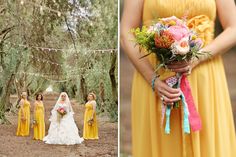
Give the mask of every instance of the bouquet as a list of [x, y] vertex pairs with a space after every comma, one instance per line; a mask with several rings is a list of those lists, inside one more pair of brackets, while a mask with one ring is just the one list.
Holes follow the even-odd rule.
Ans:
[[[182, 19], [172, 16], [173, 17], [163, 18], [159, 19], [157, 22], [149, 27], [143, 26], [141, 30], [140, 28], [130, 30], [135, 35], [135, 43], [140, 46], [140, 50], [144, 49], [147, 53], [140, 58], [146, 57], [151, 54], [154, 54], [159, 62], [156, 66], [155, 72], [159, 72], [160, 69], [165, 69], [163, 70], [168, 71], [167, 65], [175, 62], [190, 61], [194, 59], [199, 59], [199, 56], [203, 55], [207, 55], [210, 53], [206, 52], [200, 51], [203, 46], [203, 41], [198, 37], [197, 33], [193, 30], [187, 27], [186, 20]], [[179, 73], [172, 73], [173, 75], [163, 79], [168, 85], [174, 88], [180, 88], [182, 93], [181, 96], [183, 111], [183, 128], [185, 133], [190, 133], [190, 124], [193, 131], [200, 130], [201, 126], [201, 121], [199, 115], [196, 111], [192, 96], [190, 87], [188, 82], [186, 76]], [[166, 116], [166, 120], [165, 133], [170, 134], [170, 114], [172, 109], [171, 105], [166, 105], [162, 104], [162, 124], [165, 114]], [[174, 108], [179, 108], [179, 102], [174, 103]]]
[[32, 128], [38, 124], [37, 120], [34, 119], [32, 122], [32, 127], [31, 125]]
[[89, 126], [92, 126], [94, 122], [94, 120], [95, 119], [91, 118], [87, 121]]
[[60, 106], [57, 110], [58, 115], [58, 119], [60, 123], [61, 118], [68, 113], [66, 112], [65, 108], [61, 107]]

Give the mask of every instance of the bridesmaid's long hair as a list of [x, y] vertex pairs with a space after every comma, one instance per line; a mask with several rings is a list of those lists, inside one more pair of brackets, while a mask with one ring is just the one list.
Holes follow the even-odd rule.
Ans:
[[39, 100], [39, 96], [41, 96], [41, 101], [43, 101], [43, 95], [40, 93], [39, 92], [36, 96], [36, 100]]

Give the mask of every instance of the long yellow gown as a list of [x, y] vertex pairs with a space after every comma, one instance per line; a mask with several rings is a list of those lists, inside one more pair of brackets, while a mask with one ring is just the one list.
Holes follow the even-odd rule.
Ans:
[[[134, 75], [132, 87], [132, 149], [134, 157], [232, 157], [236, 156], [236, 142], [234, 125], [233, 120], [231, 104], [226, 80], [224, 68], [221, 56], [218, 56], [213, 59], [196, 67], [188, 77], [192, 91], [196, 107], [200, 115], [202, 122], [202, 128], [200, 132], [193, 132], [189, 135], [183, 134], [182, 129], [181, 111], [177, 109], [171, 112], [170, 122], [171, 132], [168, 136], [164, 132], [164, 127], [161, 128], [161, 102], [159, 96], [156, 96], [152, 90], [150, 84], [145, 81], [141, 74], [136, 71]], [[143, 25], [150, 25], [154, 19], [173, 16], [180, 17], [187, 14], [189, 26], [194, 27], [207, 45], [213, 39], [214, 27], [214, 22], [216, 15], [216, 7], [215, 0], [144, 0], [143, 15]], [[154, 55], [149, 56], [150, 63], [154, 66], [157, 62]]]
[[44, 106], [42, 102], [37, 102], [35, 103], [36, 107], [35, 110], [34, 117], [36, 121], [36, 123], [33, 128], [34, 128], [34, 139], [39, 140], [43, 140], [43, 139], [45, 135], [45, 128], [44, 113]]
[[95, 110], [94, 121], [90, 126], [88, 122], [89, 120], [92, 116], [94, 110], [93, 107], [93, 103], [97, 103], [94, 101], [90, 101], [92, 102], [87, 102], [85, 105], [84, 123], [83, 134], [83, 138], [86, 139], [96, 139], [100, 138], [98, 136], [98, 127], [96, 115], [96, 111]]
[[27, 120], [21, 120], [22, 112], [22, 108], [19, 109], [18, 116], [18, 124], [17, 131], [16, 135], [19, 136], [29, 136], [30, 120], [30, 102], [26, 100], [24, 100], [23, 109], [23, 113], [26, 119]]

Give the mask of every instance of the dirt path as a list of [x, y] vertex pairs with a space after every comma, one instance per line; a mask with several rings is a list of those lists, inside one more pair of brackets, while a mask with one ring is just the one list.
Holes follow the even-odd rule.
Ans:
[[[35, 157], [77, 157], [81, 156], [88, 157], [95, 157], [99, 156], [104, 157], [117, 156], [117, 123], [113, 123], [109, 122], [109, 119], [105, 116], [98, 116], [99, 126], [99, 140], [84, 141], [82, 144], [70, 146], [60, 145], [51, 145], [45, 144], [41, 141], [32, 140], [33, 134], [32, 128], [29, 137], [19, 137], [15, 136], [17, 125], [17, 115], [15, 114], [6, 115], [12, 124], [10, 125], [0, 125], [0, 157], [28, 157], [26, 156]], [[77, 125], [80, 131], [80, 136], [82, 136], [84, 106], [78, 104], [72, 101], [75, 114], [74, 117]], [[45, 96], [44, 105], [45, 103], [45, 108], [46, 116], [45, 114], [46, 130], [46, 135], [49, 125], [49, 120], [50, 112], [56, 101], [56, 97], [51, 95], [52, 96]], [[31, 112], [33, 110], [31, 107]]]

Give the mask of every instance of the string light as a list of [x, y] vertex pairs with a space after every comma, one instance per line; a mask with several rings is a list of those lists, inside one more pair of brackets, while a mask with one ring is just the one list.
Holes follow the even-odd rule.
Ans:
[[61, 16], [61, 12], [59, 12], [57, 14], [59, 18]]
[[43, 14], [43, 6], [40, 6], [40, 14]]
[[63, 66], [63, 64], [61, 64], [47, 60], [41, 59], [38, 58], [33, 56], [34, 55], [30, 55], [30, 57], [35, 59], [36, 61], [46, 63], [53, 64], [51, 65]]
[[[16, 46], [18, 45], [18, 46], [26, 48], [33, 48], [39, 50], [45, 51], [48, 50], [50, 52], [67, 51], [71, 51], [72, 53], [73, 49], [56, 48], [48, 47], [33, 46], [29, 46], [21, 44], [17, 44], [9, 42], [7, 43], [12, 44]], [[98, 53], [96, 52], [104, 53], [108, 52], [113, 53], [118, 51], [118, 49], [114, 49], [111, 48], [107, 49], [93, 49], [95, 50], [90, 49], [85, 51], [85, 54], [87, 54], [87, 52]], [[75, 53], [78, 54], [78, 53], [79, 52]]]
[[[46, 79], [50, 81], [59, 82], [65, 82], [70, 81], [70, 79], [74, 78], [79, 76], [81, 74], [76, 74], [74, 73], [69, 75], [69, 78], [68, 75], [66, 79], [56, 80], [49, 77], [51, 76], [55, 76], [53, 75], [61, 76], [57, 74], [48, 74], [44, 75], [46, 74], [34, 73], [21, 71], [17, 73], [19, 74], [30, 75], [36, 77], [40, 77]], [[83, 76], [87, 77], [89, 75], [87, 74]], [[108, 72], [104, 70], [102, 71], [99, 72]]]
[[[63, 12], [47, 7], [48, 6], [43, 6], [39, 4], [31, 2], [27, 2], [27, 4], [34, 5], [35, 7], [39, 7], [40, 9], [40, 14], [43, 14], [43, 10], [48, 10], [48, 11], [56, 13], [58, 16], [59, 17], [61, 17], [62, 14], [66, 15], [66, 13], [61, 13]], [[24, 5], [24, 0], [21, 0], [20, 4], [23, 5]], [[53, 1], [54, 3], [57, 1]]]

